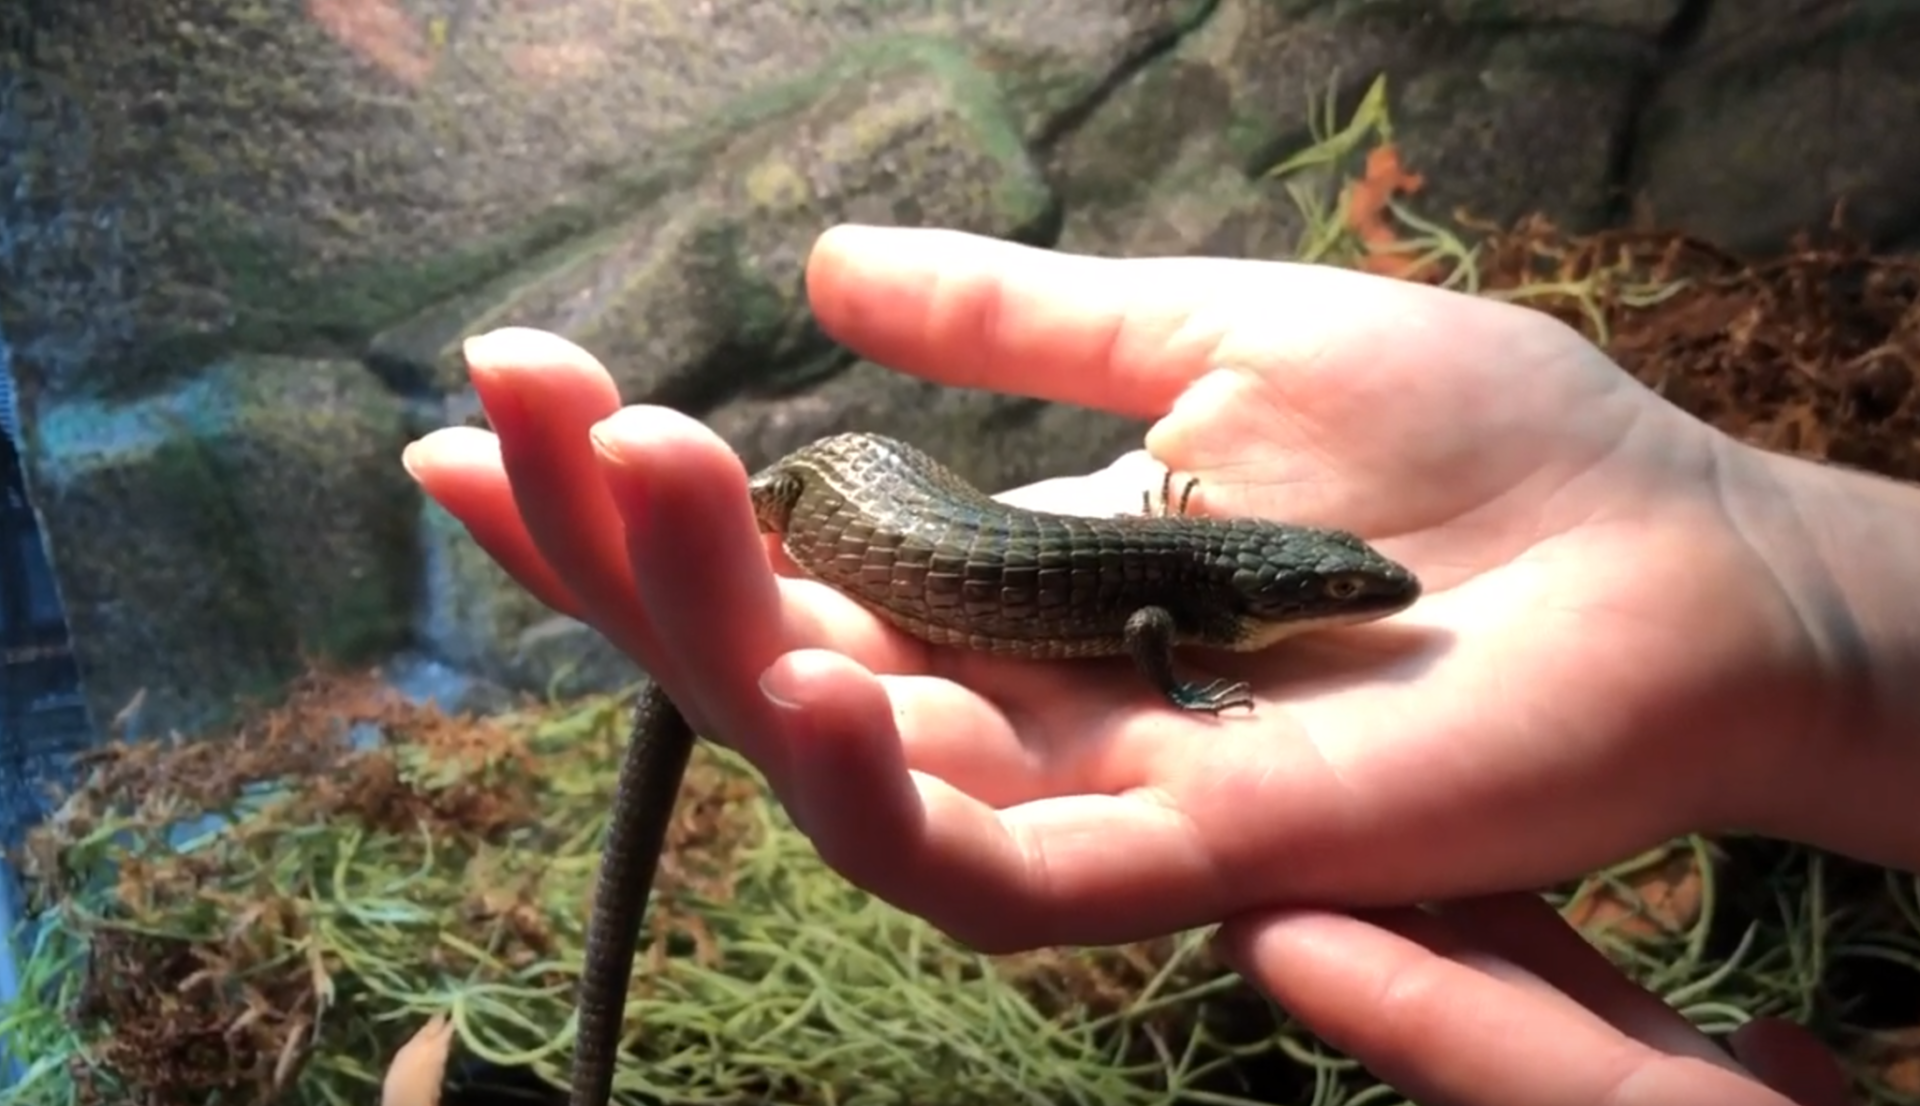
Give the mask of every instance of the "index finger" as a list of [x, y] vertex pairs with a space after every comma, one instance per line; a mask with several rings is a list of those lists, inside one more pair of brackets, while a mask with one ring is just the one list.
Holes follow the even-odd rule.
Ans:
[[1223, 363], [1311, 360], [1345, 349], [1357, 357], [1383, 319], [1421, 308], [1443, 293], [1433, 288], [1322, 265], [1196, 257], [1120, 259], [1068, 254], [955, 231], [845, 225], [824, 232], [809, 258], [806, 284], [815, 315], [830, 335], [878, 363], [940, 383], [1065, 402], [1147, 420], [1163, 415], [1190, 382]]

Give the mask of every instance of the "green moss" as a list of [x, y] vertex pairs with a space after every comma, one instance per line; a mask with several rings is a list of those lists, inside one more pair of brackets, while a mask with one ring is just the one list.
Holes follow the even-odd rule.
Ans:
[[[230, 691], [265, 695], [298, 670], [298, 654], [284, 633], [271, 575], [229, 490], [229, 471], [198, 436], [173, 430], [148, 412], [142, 436], [127, 436], [112, 453], [90, 452], [69, 439], [75, 427], [45, 419], [42, 434], [58, 448], [80, 446], [39, 470], [37, 498], [47, 522], [49, 553], [61, 586], [93, 713], [107, 719], [142, 692], [161, 716], [191, 724], [216, 721], [231, 707]], [[92, 432], [113, 433], [97, 423]]]
[[[383, 747], [358, 752], [298, 735], [301, 719], [338, 717], [322, 700], [250, 740], [222, 739], [248, 754], [221, 775], [257, 798], [209, 804], [204, 757], [187, 747], [156, 768], [131, 787], [80, 797], [92, 832], [77, 840], [48, 833], [36, 855], [54, 855], [69, 879], [35, 887], [50, 903], [17, 1001], [0, 1008], [0, 1038], [33, 1066], [11, 1100], [23, 1106], [70, 1103], [81, 1051], [116, 1059], [86, 1073], [128, 1100], [205, 1101], [216, 1080], [249, 1097], [303, 1014], [312, 1015], [313, 1048], [279, 1098], [301, 1106], [333, 1106], [377, 1097], [378, 1068], [406, 1033], [433, 1015], [448, 1016], [467, 1054], [563, 1083], [572, 1042], [571, 1007], [582, 958], [583, 920], [625, 731], [622, 703], [601, 698], [562, 715], [502, 717], [484, 726], [450, 726], [414, 712], [380, 711]], [[841, 880], [758, 789], [740, 758], [709, 747], [696, 751], [687, 785], [706, 819], [650, 905], [646, 941], [661, 957], [631, 990], [629, 1023], [647, 1026], [619, 1067], [619, 1101], [848, 1103], [891, 1100], [984, 1106], [1015, 1101], [1170, 1106], [1202, 1093], [1219, 1106], [1256, 1106], [1251, 1100], [1207, 1090], [1226, 1061], [1203, 1028], [1205, 1003], [1233, 988], [1194, 934], [1161, 954], [1150, 981], [1130, 996], [1098, 984], [1138, 977], [1126, 959], [1103, 951], [1051, 954], [1026, 963], [974, 954]], [[217, 956], [230, 977], [299, 1005], [284, 1019], [239, 1019], [247, 999], [237, 988], [183, 988], [171, 967]], [[89, 982], [73, 961], [117, 953], [128, 963], [115, 1022], [82, 1015]], [[195, 1028], [234, 1025], [227, 1043], [243, 1060], [232, 1070], [166, 1062], [193, 1054]], [[173, 827], [204, 810], [227, 821], [183, 846]], [[258, 904], [258, 925], [235, 931], [235, 905]], [[146, 996], [181, 996], [177, 1010], [156, 1016]], [[139, 1047], [113, 1047], [121, 1032]]]
[[[229, 703], [234, 690], [265, 695], [298, 670], [304, 656], [339, 661], [370, 659], [405, 640], [418, 556], [412, 533], [418, 494], [394, 460], [407, 435], [398, 402], [357, 363], [243, 357], [224, 362], [169, 393], [133, 404], [67, 400], [43, 410], [30, 454], [36, 491], [95, 713], [106, 718], [145, 688], [168, 723], [200, 724]], [[137, 543], [114, 540], [127, 532], [140, 535]]]
[[202, 225], [191, 234], [227, 277], [234, 310], [231, 326], [217, 332], [177, 332], [156, 337], [140, 365], [128, 366], [137, 379], [178, 378], [238, 348], [302, 352], [358, 349], [380, 330], [442, 300], [473, 289], [548, 249], [588, 231], [597, 217], [582, 207], [558, 207], [498, 236], [419, 260], [370, 262], [303, 276], [313, 265], [298, 244], [240, 232], [230, 226]]

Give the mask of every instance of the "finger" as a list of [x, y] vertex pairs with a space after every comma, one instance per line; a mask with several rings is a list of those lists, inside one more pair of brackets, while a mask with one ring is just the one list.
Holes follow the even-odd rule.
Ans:
[[606, 371], [591, 355], [565, 339], [543, 331], [509, 327], [469, 340], [464, 347], [472, 379], [500, 442], [500, 454], [516, 506], [533, 543], [594, 626], [631, 654], [647, 649], [647, 629], [627, 561], [622, 521], [602, 477], [590, 438], [591, 427], [620, 407], [618, 392]]
[[1744, 1025], [1733, 1034], [1729, 1045], [1740, 1062], [1767, 1085], [1800, 1106], [1847, 1106], [1852, 1100], [1848, 1077], [1832, 1053], [1805, 1029], [1780, 1019], [1761, 1018]]
[[[763, 685], [781, 706], [783, 798], [806, 813], [797, 816], [825, 859], [853, 883], [936, 926], [973, 948], [999, 953], [1063, 943], [1112, 944], [1176, 928], [1193, 907], [1168, 901], [1163, 885], [1139, 877], [1159, 865], [1192, 866], [1199, 853], [1178, 813], [1134, 796], [1079, 795], [1024, 803], [1001, 811], [934, 775], [910, 770], [900, 721], [926, 715], [909, 701], [930, 686], [927, 681], [879, 678], [835, 652], [792, 653], [768, 671]], [[1009, 739], [1005, 721], [982, 701], [939, 719], [955, 740], [970, 738], [988, 747]]]
[[821, 235], [808, 262], [808, 293], [817, 317], [830, 334], [875, 361], [942, 383], [1080, 404], [1138, 418], [1158, 418], [1191, 381], [1221, 362], [1256, 354], [1263, 359], [1314, 359], [1346, 337], [1374, 334], [1380, 320], [1446, 295], [1436, 289], [1327, 267], [1207, 258], [1111, 259], [1072, 255], [947, 230], [840, 226]]
[[1286, 911], [1239, 917], [1222, 926], [1218, 944], [1227, 961], [1315, 1032], [1415, 1101], [1478, 1106], [1546, 1106], [1604, 1101], [1636, 1106], [1677, 1106], [1705, 1101], [1736, 1106], [1792, 1106], [1743, 1074], [1689, 1056], [1669, 1057], [1622, 1036], [1596, 1016], [1561, 997], [1556, 1000], [1512, 981], [1518, 966], [1504, 966], [1460, 937], [1442, 918], [1409, 909], [1374, 913], [1382, 925], [1345, 915], [1311, 911]]
[[776, 789], [792, 817], [829, 864], [869, 891], [866, 873], [887, 869], [898, 858], [917, 849], [924, 832], [923, 811], [907, 767], [898, 729], [891, 723], [892, 703], [877, 677], [847, 657], [826, 650], [798, 650], [780, 657], [761, 674], [757, 687], [772, 705], [783, 739], [767, 758], [777, 773]]
[[640, 601], [654, 638], [644, 656], [683, 709], [716, 732], [709, 733], [758, 761], [774, 738], [765, 697], [756, 688], [761, 673], [784, 651], [815, 646], [837, 649], [881, 670], [912, 671], [924, 665], [924, 649], [879, 623], [845, 596], [819, 584], [776, 579], [750, 503], [746, 474], [737, 456], [716, 434], [695, 420], [664, 407], [631, 407], [618, 412], [594, 427], [591, 437], [601, 463], [600, 477], [617, 508]]
[[948, 786], [997, 810], [1036, 800], [1057, 792], [1081, 790], [1080, 781], [1063, 772], [1043, 740], [1027, 741], [1001, 709], [969, 685], [931, 676], [894, 675], [883, 678], [908, 768], [939, 779]]
[[761, 686], [780, 712], [785, 739], [779, 762], [787, 786], [781, 796], [826, 862], [857, 886], [967, 941], [993, 929], [993, 916], [1005, 898], [986, 889], [1020, 881], [1025, 866], [1017, 844], [996, 819], [992, 808], [932, 776], [910, 772], [888, 686], [842, 654], [813, 650], [790, 653], [766, 671]]
[[434, 431], [404, 449], [401, 463], [425, 492], [467, 529], [478, 545], [521, 586], [554, 611], [578, 619], [583, 615], [577, 599], [536, 547], [513, 501], [512, 489], [500, 460], [497, 436], [477, 428], [454, 427]]
[[1477, 943], [1497, 956], [1526, 970], [1553, 990], [1570, 997], [1622, 1033], [1668, 1055], [1686, 1055], [1737, 1070], [1729, 1055], [1671, 1006], [1620, 972], [1537, 894], [1513, 893], [1458, 900], [1437, 906], [1436, 912], [1456, 929], [1473, 934]]

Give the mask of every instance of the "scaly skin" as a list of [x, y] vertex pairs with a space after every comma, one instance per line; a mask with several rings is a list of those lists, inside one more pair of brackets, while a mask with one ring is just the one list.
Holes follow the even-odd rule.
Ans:
[[[787, 554], [803, 572], [844, 592], [900, 630], [931, 643], [1041, 661], [1129, 654], [1150, 684], [1178, 709], [1213, 713], [1254, 703], [1247, 685], [1238, 681], [1184, 682], [1176, 675], [1172, 651], [1180, 645], [1251, 652], [1301, 632], [1379, 619], [1415, 602], [1421, 589], [1414, 575], [1347, 532], [1248, 519], [1187, 517], [1170, 503], [1171, 484], [1162, 489], [1162, 512], [1110, 519], [1036, 513], [999, 503], [913, 447], [877, 435], [843, 433], [803, 447], [754, 476], [750, 488], [761, 531], [781, 535]], [[694, 736], [684, 716], [655, 684], [642, 697], [618, 783], [589, 925], [580, 987], [570, 1106], [606, 1106], [610, 1098], [638, 932]]]

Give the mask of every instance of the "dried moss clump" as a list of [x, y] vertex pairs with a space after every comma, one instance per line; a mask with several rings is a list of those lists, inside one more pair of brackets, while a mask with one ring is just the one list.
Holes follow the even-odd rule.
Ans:
[[365, 940], [368, 929], [398, 938], [411, 927], [464, 917], [480, 936], [472, 955], [427, 940], [410, 953], [444, 972], [533, 963], [545, 957], [556, 937], [537, 915], [499, 898], [503, 887], [533, 896], [543, 875], [537, 866], [483, 884], [432, 878], [472, 870], [517, 846], [559, 845], [558, 828], [541, 832], [538, 766], [528, 744], [503, 727], [457, 721], [382, 693], [371, 680], [305, 680], [284, 707], [255, 717], [228, 739], [112, 745], [82, 758], [82, 782], [17, 855], [34, 927], [21, 1001], [0, 1030], [34, 1066], [19, 1100], [67, 1101], [59, 1084], [71, 1079], [78, 1102], [264, 1101], [293, 1084], [321, 1034], [348, 1032], [371, 1074], [393, 1035], [340, 1015], [342, 1006], [377, 995], [383, 971], [413, 967], [378, 963], [397, 949]]
[[1537, 214], [1504, 228], [1456, 211], [1446, 223], [1423, 217], [1414, 210], [1426, 180], [1403, 161], [1394, 143], [1385, 78], [1375, 81], [1343, 125], [1332, 113], [1330, 97], [1310, 111], [1312, 144], [1270, 169], [1306, 218], [1299, 258], [1419, 281], [1536, 308], [1581, 331], [1631, 374], [1689, 413], [1738, 438], [1765, 449], [1861, 468], [1901, 480], [1920, 481], [1920, 257], [1879, 253], [1846, 231], [1843, 207], [1823, 234], [1803, 233], [1777, 255], [1746, 258], [1690, 235], [1643, 224], [1571, 235]]
[[[88, 758], [84, 781], [18, 858], [33, 898], [23, 999], [0, 1015], [0, 1039], [31, 1071], [8, 1099], [20, 1105], [371, 1102], [389, 1058], [430, 1017], [446, 1018], [464, 1055], [564, 1083], [588, 895], [625, 726], [616, 702], [476, 722], [401, 702], [370, 679], [307, 679], [282, 707], [217, 740], [113, 746]], [[1055, 953], [1000, 963], [968, 952], [833, 876], [732, 758], [702, 749], [684, 788], [628, 1009], [632, 1054], [617, 1087], [623, 1102], [864, 1101], [1170, 1103], [1218, 1079], [1238, 1049], [1211, 1042], [1207, 1001], [1237, 987], [1204, 959], [1194, 936], [1121, 953]], [[1252, 1049], [1274, 1048], [1273, 1020], [1260, 1008]]]

